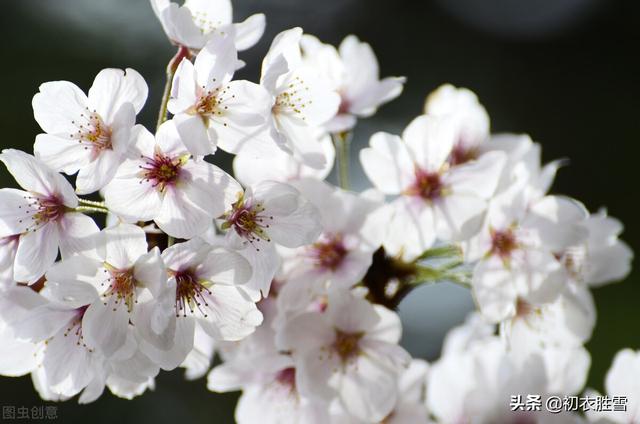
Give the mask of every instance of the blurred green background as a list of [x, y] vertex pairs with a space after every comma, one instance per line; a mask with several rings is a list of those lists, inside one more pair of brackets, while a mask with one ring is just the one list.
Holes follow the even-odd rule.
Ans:
[[[296, 25], [334, 45], [351, 32], [372, 44], [381, 63], [382, 75], [404, 75], [409, 78], [403, 95], [356, 129], [354, 149], [366, 145], [370, 134], [378, 130], [400, 132], [413, 117], [421, 112], [425, 95], [446, 81], [473, 89], [491, 114], [493, 132], [527, 132], [544, 146], [544, 159], [571, 158], [570, 167], [561, 170], [553, 191], [580, 198], [592, 212], [603, 206], [627, 225], [623, 237], [636, 252], [640, 247], [636, 193], [640, 127], [640, 61], [637, 56], [640, 37], [640, 3], [632, 0], [386, 0], [238, 0], [234, 3], [236, 20], [257, 12], [267, 13], [267, 31], [259, 45], [240, 55], [249, 65], [236, 76], [257, 81], [260, 61], [275, 34]], [[148, 81], [151, 95], [138, 121], [153, 129], [164, 82], [164, 68], [173, 51], [146, 0], [4, 0], [0, 21], [1, 147], [16, 147], [30, 152], [38, 127], [32, 116], [31, 99], [43, 81], [70, 80], [87, 90], [97, 72], [104, 67], [136, 68]], [[161, 373], [156, 389], [129, 403], [107, 394], [90, 406], [79, 406], [73, 401], [58, 405], [59, 420], [68, 424], [90, 419], [92, 423], [144, 423], [149, 422], [232, 423], [235, 396], [208, 393], [204, 381], [184, 382], [181, 372]], [[593, 362], [588, 385], [601, 390], [604, 376], [616, 351], [624, 347], [640, 348], [640, 289], [637, 270], [624, 281], [594, 291], [599, 314], [597, 327], [588, 346]], [[415, 355], [432, 360], [438, 357], [443, 335], [449, 327], [462, 322], [472, 303], [466, 290], [446, 284], [419, 288], [400, 307], [405, 328], [403, 344]], [[28, 406], [42, 405], [28, 378], [0, 378], [0, 405]], [[358, 163], [352, 165], [352, 178], [358, 188], [367, 186]], [[2, 187], [15, 184], [4, 168], [0, 172]], [[215, 159], [228, 162], [228, 155]]]

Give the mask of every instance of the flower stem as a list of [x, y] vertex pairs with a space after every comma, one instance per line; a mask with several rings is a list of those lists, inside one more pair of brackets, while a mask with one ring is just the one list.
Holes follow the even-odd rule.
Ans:
[[346, 132], [334, 133], [332, 135], [332, 139], [336, 149], [338, 172], [338, 180], [340, 188], [347, 190], [349, 189], [349, 162], [350, 152], [351, 132], [345, 131]]
[[86, 199], [80, 198], [78, 198], [78, 200], [81, 205], [88, 206], [92, 206], [100, 208], [106, 208], [104, 201], [94, 201]]
[[109, 213], [108, 209], [99, 207], [91, 206], [87, 206], [81, 205], [72, 210], [77, 212], [100, 213], [108, 214]]
[[171, 236], [167, 236], [167, 247], [171, 247], [175, 242], [175, 238]]
[[158, 112], [157, 128], [167, 120], [168, 114], [167, 108], [171, 93], [173, 78], [178, 67], [182, 60], [186, 58], [189, 59], [191, 55], [189, 49], [183, 46], [180, 46], [177, 52], [168, 64], [166, 74], [166, 81], [159, 113]]

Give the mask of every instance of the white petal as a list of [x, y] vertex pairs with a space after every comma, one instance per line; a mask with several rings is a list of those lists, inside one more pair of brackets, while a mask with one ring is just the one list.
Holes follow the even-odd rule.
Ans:
[[261, 313], [250, 299], [241, 292], [238, 288], [221, 284], [214, 284], [205, 297], [207, 302], [206, 311], [208, 316], [200, 321], [203, 328], [210, 336], [218, 340], [236, 341], [244, 338], [255, 331], [255, 328], [262, 323], [263, 317]]
[[264, 32], [266, 24], [266, 20], [264, 14], [254, 14], [241, 23], [234, 24], [236, 34], [235, 35], [235, 46], [240, 51], [245, 50], [255, 45], [261, 38]]
[[413, 181], [414, 166], [413, 161], [407, 148], [400, 138], [389, 134], [380, 132], [373, 135], [370, 141], [370, 148], [365, 148], [360, 151], [360, 161], [365, 173], [371, 182], [380, 190], [386, 194], [398, 194], [408, 187]]
[[126, 306], [123, 302], [116, 304], [115, 296], [111, 296], [106, 305], [99, 299], [89, 306], [84, 315], [82, 323], [83, 335], [86, 344], [90, 347], [98, 350], [107, 357], [111, 356], [115, 353], [125, 344], [127, 336], [127, 332], [129, 324], [129, 315], [127, 311]]
[[187, 193], [183, 190], [172, 188], [166, 191], [162, 204], [161, 209], [154, 220], [161, 230], [173, 237], [188, 239], [204, 233], [208, 229], [212, 217], [187, 197]]
[[14, 265], [14, 277], [16, 281], [23, 282], [34, 282], [44, 274], [55, 261], [58, 254], [58, 248], [60, 237], [57, 224], [53, 223], [49, 223], [34, 231], [27, 232], [20, 237], [18, 248]]
[[195, 156], [203, 156], [215, 153], [216, 149], [216, 143], [215, 132], [210, 132], [201, 115], [192, 115], [183, 113], [176, 116], [173, 120], [179, 135], [182, 141], [189, 152]]
[[105, 69], [99, 72], [95, 78], [93, 84], [88, 93], [88, 98], [91, 109], [95, 109], [106, 123], [110, 125], [115, 114], [125, 102], [131, 103], [134, 107], [136, 113], [139, 113], [145, 103], [148, 93], [148, 87], [142, 76], [135, 70], [128, 68], [124, 71], [119, 69]]
[[71, 122], [81, 119], [81, 114], [85, 114], [88, 100], [85, 94], [74, 84], [64, 81], [56, 81], [42, 84], [39, 88], [39, 92], [34, 97], [32, 103], [34, 111], [34, 117], [42, 129], [49, 134], [65, 137], [77, 131], [77, 126]]
[[402, 137], [413, 154], [416, 162], [423, 170], [430, 172], [438, 172], [452, 150], [455, 140], [454, 128], [450, 120], [443, 118], [436, 118], [431, 116], [423, 115], [414, 119], [405, 130]]
[[70, 175], [76, 172], [82, 167], [89, 163], [91, 159], [91, 150], [85, 149], [85, 147], [76, 140], [71, 139], [48, 134], [39, 134], [36, 138], [34, 146], [34, 153], [37, 158], [53, 169], [63, 172]]
[[147, 244], [145, 232], [139, 226], [127, 224], [121, 224], [103, 230], [106, 246], [106, 262], [117, 269], [124, 270], [129, 268], [143, 255], [147, 253]]
[[76, 179], [76, 191], [80, 194], [87, 194], [95, 192], [106, 186], [114, 177], [122, 160], [121, 156], [112, 150], [105, 150], [92, 162], [81, 168]]
[[98, 240], [99, 229], [95, 221], [89, 216], [79, 213], [72, 212], [64, 215], [60, 222], [60, 250], [63, 259], [73, 254], [82, 253], [96, 252]]
[[197, 101], [197, 90], [198, 86], [196, 80], [196, 72], [192, 63], [188, 58], [184, 58], [179, 64], [174, 76], [172, 83], [171, 97], [168, 103], [168, 110], [175, 115], [184, 112], [195, 105]]
[[194, 66], [196, 73], [198, 86], [208, 90], [218, 87], [230, 81], [235, 71], [237, 60], [237, 52], [233, 43], [233, 39], [228, 36], [222, 36], [218, 34], [212, 34], [208, 42], [195, 59]]
[[20, 186], [28, 191], [37, 193], [45, 196], [56, 195], [61, 197], [61, 199], [66, 206], [73, 207], [77, 207], [77, 198], [72, 187], [64, 177], [51, 169], [31, 155], [15, 149], [4, 149], [0, 155], [0, 160], [5, 164]]

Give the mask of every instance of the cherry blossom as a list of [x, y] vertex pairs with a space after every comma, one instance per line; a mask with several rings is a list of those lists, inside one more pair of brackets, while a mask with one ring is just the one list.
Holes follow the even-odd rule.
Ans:
[[13, 264], [13, 277], [15, 281], [32, 283], [39, 279], [55, 261], [59, 250], [63, 257], [92, 247], [91, 236], [99, 231], [97, 226], [91, 218], [74, 210], [78, 205], [78, 199], [71, 185], [62, 176], [34, 157], [18, 150], [4, 149], [0, 155], [0, 159], [24, 190], [5, 188], [0, 190], [0, 238], [4, 239], [3, 250], [10, 257], [14, 255], [13, 250], [17, 239], [17, 247]]
[[310, 65], [321, 70], [323, 77], [340, 96], [341, 100], [337, 115], [330, 121], [324, 125], [327, 130], [335, 133], [351, 130], [355, 125], [358, 117], [365, 118], [374, 115], [379, 106], [392, 100], [401, 94], [406, 80], [404, 77], [388, 77], [380, 80], [378, 61], [371, 47], [368, 43], [360, 41], [354, 34], [345, 38], [337, 49], [330, 45], [320, 42], [316, 37], [305, 34], [301, 40], [303, 60]]
[[251, 126], [257, 134], [260, 127], [265, 125], [267, 117], [270, 113], [271, 99], [266, 90], [259, 85], [246, 81], [231, 81], [238, 60], [236, 51], [231, 38], [227, 36], [214, 36], [197, 55], [194, 63], [185, 58], [179, 65], [173, 80], [173, 89], [168, 105], [168, 110], [175, 115], [174, 122], [184, 144], [193, 155], [204, 155], [214, 153], [219, 139], [223, 149], [234, 152], [238, 149], [235, 145], [242, 144], [241, 137]]
[[38, 93], [33, 97], [33, 107], [35, 119], [46, 133], [37, 136], [34, 146], [35, 156], [55, 170], [71, 175], [77, 172], [76, 191], [81, 194], [94, 192], [104, 187], [114, 176], [119, 165], [127, 155], [131, 142], [131, 133], [135, 123], [136, 114], [140, 112], [147, 98], [148, 88], [142, 76], [134, 70], [104, 69], [96, 77], [87, 96], [75, 84], [65, 81], [48, 82], [41, 85]]
[[135, 158], [126, 160], [119, 168], [115, 177], [104, 189], [105, 202], [110, 211], [129, 222], [153, 220], [164, 231], [174, 237], [187, 238], [204, 233], [210, 224], [211, 219], [218, 217], [225, 211], [241, 188], [235, 180], [219, 168], [203, 161], [195, 161], [181, 141], [173, 121], [168, 121], [160, 127], [155, 137], [144, 128], [137, 132], [135, 147], [137, 151]]
[[391, 214], [388, 235], [384, 242], [385, 248], [408, 259], [417, 257], [434, 244], [437, 239], [466, 239], [477, 231], [487, 207], [487, 201], [494, 193], [505, 162], [504, 154], [497, 152], [484, 155], [476, 161], [457, 167], [449, 167], [446, 161], [453, 147], [454, 133], [451, 120], [423, 115], [415, 119], [405, 130], [402, 138], [386, 133], [375, 133], [370, 141], [370, 147], [361, 150], [360, 159], [367, 176], [380, 191], [388, 195], [400, 195], [389, 204]]
[[237, 50], [245, 50], [256, 44], [262, 36], [266, 23], [264, 14], [254, 14], [241, 23], [232, 23], [232, 6], [230, 0], [186, 0], [182, 6], [167, 0], [150, 0], [153, 10], [160, 22], [167, 36], [172, 43], [186, 47], [193, 50], [200, 50], [206, 45], [207, 41], [217, 34], [229, 35], [234, 42]]

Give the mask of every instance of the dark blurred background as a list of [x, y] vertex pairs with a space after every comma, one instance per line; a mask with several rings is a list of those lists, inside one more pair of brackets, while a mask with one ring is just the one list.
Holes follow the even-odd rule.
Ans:
[[[409, 79], [402, 96], [356, 128], [355, 149], [366, 145], [370, 134], [378, 130], [400, 132], [412, 118], [421, 112], [425, 94], [446, 82], [473, 89], [490, 112], [493, 132], [527, 132], [544, 146], [544, 159], [571, 158], [570, 166], [561, 170], [553, 191], [580, 198], [592, 212], [603, 206], [627, 225], [623, 236], [636, 252], [640, 249], [640, 225], [635, 220], [638, 215], [636, 193], [640, 131], [640, 92], [638, 46], [640, 39], [640, 3], [632, 0], [322, 0], [237, 0], [234, 5], [236, 21], [258, 12], [267, 13], [267, 31], [259, 45], [240, 55], [249, 65], [236, 76], [257, 81], [260, 63], [275, 33], [296, 25], [334, 45], [351, 32], [372, 44], [381, 63], [382, 76], [405, 75]], [[22, 0], [3, 3], [0, 18], [1, 147], [16, 147], [30, 152], [38, 127], [32, 116], [31, 99], [43, 81], [70, 80], [87, 91], [96, 73], [104, 67], [135, 68], [147, 79], [151, 95], [138, 121], [153, 129], [164, 82], [164, 69], [173, 52], [147, 0]], [[106, 394], [91, 406], [79, 406], [73, 401], [58, 405], [59, 421], [73, 423], [90, 418], [92, 423], [142, 423], [147, 422], [232, 423], [235, 396], [208, 393], [204, 381], [186, 382], [178, 371], [159, 375], [156, 389], [129, 403]], [[604, 375], [615, 353], [623, 347], [640, 348], [640, 275], [637, 270], [623, 282], [594, 290], [599, 315], [597, 326], [588, 347], [593, 357], [588, 386], [602, 390]], [[402, 343], [415, 355], [432, 360], [438, 357], [445, 330], [461, 322], [473, 304], [465, 289], [444, 284], [417, 289], [400, 307], [406, 333]], [[41, 405], [28, 377], [15, 379], [0, 378], [0, 405], [28, 406]], [[367, 186], [357, 161], [352, 167], [352, 177], [358, 189]], [[15, 184], [4, 168], [0, 170], [1, 187]]]

